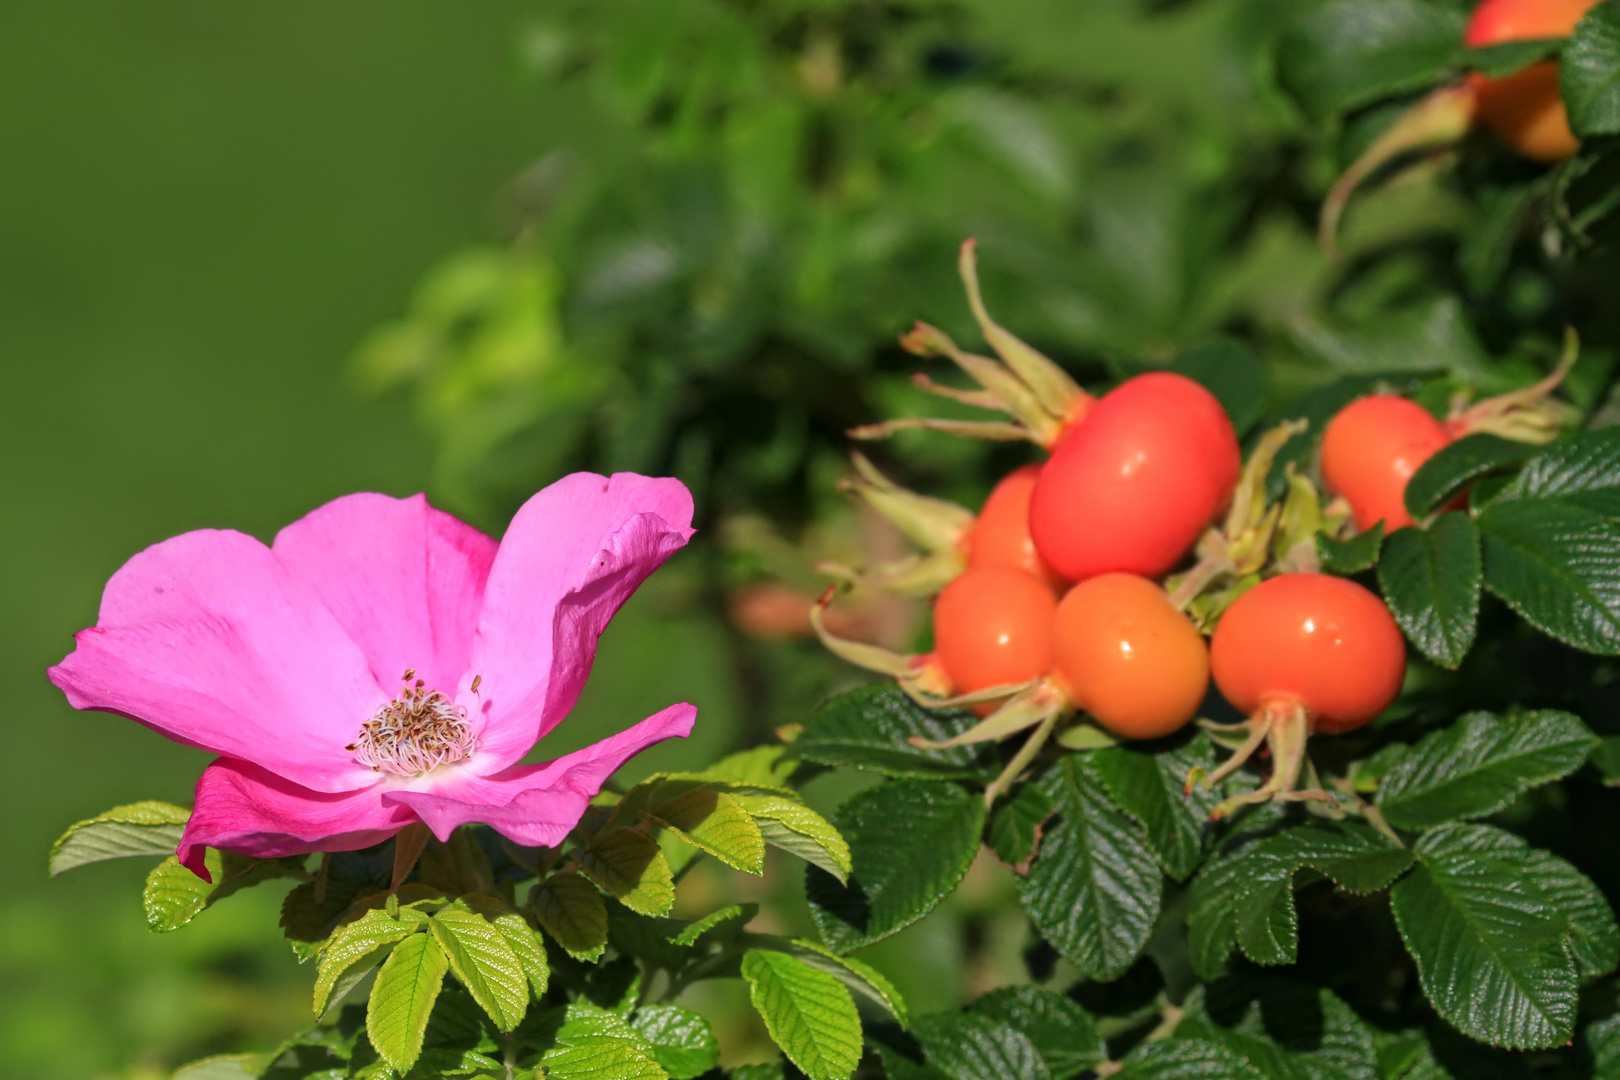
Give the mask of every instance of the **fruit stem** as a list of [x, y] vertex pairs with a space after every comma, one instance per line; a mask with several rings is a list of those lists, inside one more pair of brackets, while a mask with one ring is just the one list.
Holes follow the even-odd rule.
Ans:
[[1248, 720], [1249, 734], [1246, 740], [1224, 764], [1211, 773], [1205, 775], [1202, 769], [1194, 769], [1188, 775], [1184, 792], [1189, 797], [1200, 784], [1207, 791], [1212, 790], [1234, 773], [1247, 762], [1267, 738], [1273, 722], [1271, 717], [1262, 712]]
[[[1315, 801], [1334, 802], [1333, 796], [1322, 790], [1295, 790], [1307, 758], [1305, 754], [1309, 736], [1308, 716], [1303, 704], [1293, 697], [1275, 697], [1263, 703], [1255, 719], [1264, 724], [1266, 741], [1273, 758], [1272, 774], [1264, 785], [1252, 792], [1223, 800], [1210, 813], [1211, 820], [1227, 817], [1239, 807], [1271, 801]], [[1252, 751], [1246, 743], [1244, 750]]]
[[984, 795], [987, 811], [999, 795], [1006, 791], [1041, 750], [1053, 731], [1061, 712], [1061, 708], [1053, 705], [1048, 705], [1046, 714], [1024, 744], [994, 781], [986, 787]]

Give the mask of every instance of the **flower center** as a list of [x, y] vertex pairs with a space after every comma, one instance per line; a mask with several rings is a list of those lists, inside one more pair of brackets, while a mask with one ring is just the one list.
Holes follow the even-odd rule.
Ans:
[[402, 776], [416, 776], [442, 765], [461, 760], [472, 753], [475, 743], [466, 718], [466, 711], [437, 690], [427, 689], [423, 680], [415, 678], [415, 668], [403, 673], [404, 687], [396, 697], [361, 725], [359, 738], [344, 748], [353, 753], [356, 761], [372, 769]]

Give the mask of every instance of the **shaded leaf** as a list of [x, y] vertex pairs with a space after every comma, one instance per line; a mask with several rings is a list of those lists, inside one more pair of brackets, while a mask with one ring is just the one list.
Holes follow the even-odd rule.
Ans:
[[340, 926], [321, 950], [313, 999], [313, 1012], [317, 1018], [325, 1013], [340, 982], [346, 974], [357, 968], [365, 970], [381, 962], [386, 948], [423, 928], [427, 916], [411, 908], [401, 908], [396, 918], [381, 910], [370, 910], [358, 919]]
[[1105, 1059], [1107, 1055], [1101, 1033], [1092, 1017], [1070, 998], [1036, 986], [1016, 986], [994, 990], [975, 1001], [970, 1011], [1008, 1025], [1028, 1038], [1054, 1080], [1066, 1080]]
[[918, 1018], [914, 1031], [915, 1036], [926, 1052], [927, 1063], [954, 1080], [1003, 1080], [1012, 1076], [1024, 1080], [1055, 1080], [1029, 1036], [1012, 1025], [984, 1014], [951, 1012]]
[[1016, 788], [1010, 797], [999, 802], [991, 818], [987, 839], [999, 859], [1022, 872], [1027, 872], [1027, 864], [1036, 852], [1043, 825], [1056, 811], [1056, 804], [1038, 784], [1026, 783]]
[[558, 872], [538, 883], [531, 892], [529, 902], [541, 926], [570, 955], [580, 960], [593, 961], [601, 956], [607, 942], [608, 924], [606, 908], [602, 894], [580, 874], [572, 872]]
[[641, 1008], [631, 1020], [631, 1025], [648, 1043], [654, 1057], [673, 1080], [690, 1080], [715, 1067], [719, 1060], [719, 1047], [708, 1024], [701, 1016], [679, 1006], [654, 1004]]
[[1371, 1080], [1379, 1074], [1373, 1031], [1343, 1001], [1330, 992], [1282, 977], [1231, 976], [1194, 991], [1185, 1004], [1186, 1014], [1176, 1033], [1221, 1043], [1266, 1076], [1292, 1080]]
[[1348, 540], [1340, 541], [1321, 533], [1316, 536], [1317, 551], [1324, 570], [1330, 573], [1346, 576], [1364, 572], [1378, 563], [1384, 538], [1384, 522], [1379, 520], [1372, 529], [1358, 534]]
[[704, 935], [720, 927], [739, 930], [758, 914], [759, 904], [750, 903], [724, 907], [688, 925], [669, 939], [674, 944], [681, 946], [692, 946]]
[[1465, 17], [1459, 10], [1421, 0], [1335, 0], [1308, 9], [1281, 38], [1277, 52], [1278, 75], [1284, 85], [1313, 116], [1320, 119], [1392, 95], [1426, 87], [1463, 56], [1462, 40]]
[[1181, 747], [1154, 753], [1128, 744], [1096, 751], [1090, 757], [1090, 766], [1101, 780], [1114, 803], [1143, 827], [1143, 835], [1169, 876], [1184, 881], [1196, 868], [1202, 857], [1209, 815], [1219, 797], [1217, 793], [1199, 789], [1186, 794], [1186, 778], [1194, 768], [1210, 769], [1214, 759], [1213, 746], [1201, 732]]
[[1177, 1039], [1170, 1041], [1144, 1042], [1126, 1058], [1123, 1069], [1116, 1076], [1117, 1080], [1271, 1080], [1238, 1055], [1219, 1043], [1201, 1039]]
[[874, 685], [855, 690], [828, 701], [815, 714], [789, 751], [804, 760], [826, 765], [867, 769], [902, 778], [992, 778], [998, 770], [992, 746], [972, 745], [942, 750], [923, 750], [909, 745], [906, 740], [915, 735], [935, 742], [949, 739], [979, 722], [977, 716], [962, 710], [930, 710], [919, 706], [894, 685]]
[[165, 802], [143, 801], [113, 808], [95, 817], [74, 824], [53, 845], [49, 859], [49, 873], [53, 876], [82, 865], [107, 859], [145, 855], [168, 855], [175, 852], [190, 814], [186, 808]]
[[1580, 20], [1563, 52], [1560, 67], [1560, 83], [1571, 129], [1579, 137], [1620, 133], [1620, 11], [1612, 5], [1599, 3]]
[[1420, 521], [1460, 492], [1467, 484], [1480, 477], [1518, 464], [1540, 452], [1542, 448], [1537, 445], [1477, 432], [1444, 446], [1420, 466], [1407, 482], [1404, 495], [1406, 508], [1413, 518]]
[[1386, 537], [1378, 570], [1380, 586], [1389, 608], [1406, 636], [1426, 655], [1443, 667], [1456, 669], [1471, 648], [1476, 634], [1483, 570], [1478, 529], [1468, 513], [1455, 512], [1441, 515], [1428, 529], [1402, 528]]

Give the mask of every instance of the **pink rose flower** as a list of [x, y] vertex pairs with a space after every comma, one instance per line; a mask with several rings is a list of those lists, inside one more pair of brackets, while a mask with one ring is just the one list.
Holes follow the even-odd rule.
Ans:
[[233, 530], [198, 530], [169, 539], [134, 556], [107, 582], [96, 626], [78, 633], [74, 651], [48, 673], [74, 707], [123, 714], [176, 741], [219, 754], [197, 783], [195, 806], [176, 854], [204, 879], [204, 848], [213, 846], [263, 858], [368, 847], [419, 821], [442, 840], [463, 823], [483, 821], [522, 846], [555, 846], [578, 823], [590, 799], [627, 759], [657, 741], [690, 734], [696, 709], [679, 703], [595, 745], [538, 765], [517, 762], [570, 712], [587, 678], [601, 632], [632, 591], [691, 537], [692, 496], [678, 480], [581, 473], [564, 478], [527, 500], [499, 544], [424, 500], [362, 493], [339, 498], [280, 531], [271, 547]]

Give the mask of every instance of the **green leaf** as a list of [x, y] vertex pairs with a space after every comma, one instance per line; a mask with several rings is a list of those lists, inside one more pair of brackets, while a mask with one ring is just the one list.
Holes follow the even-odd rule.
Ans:
[[1503, 500], [1559, 498], [1610, 517], [1620, 517], [1620, 427], [1608, 427], [1579, 433], [1545, 450], [1530, 460], [1500, 496]]
[[1553, 1047], [1569, 1040], [1575, 1020], [1577, 972], [1566, 945], [1568, 928], [1530, 874], [1532, 863], [1523, 842], [1487, 825], [1444, 825], [1423, 835], [1417, 845], [1418, 866], [1391, 891], [1392, 910], [1402, 937], [1415, 962], [1424, 992], [1444, 1020], [1474, 1039], [1514, 1049]]
[[[542, 1015], [539, 1039], [525, 1038], [530, 1045], [542, 1045], [544, 1050], [537, 1073], [548, 1080], [669, 1080], [669, 1075], [657, 1059], [653, 1048], [636, 1029], [617, 1014], [582, 1003], [573, 1003], [564, 1009], [554, 1009]], [[525, 1033], [530, 1035], [530, 1025], [525, 1025]]]
[[1604, 785], [1608, 787], [1620, 786], [1620, 736], [1602, 736], [1589, 758], [1589, 762], [1596, 770], [1600, 776]]
[[1571, 128], [1580, 137], [1620, 133], [1620, 11], [1610, 4], [1597, 4], [1582, 18], [1563, 51], [1560, 67], [1561, 88]]
[[586, 876], [630, 909], [642, 914], [663, 915], [670, 910], [674, 899], [673, 876], [669, 863], [655, 841], [644, 833], [630, 828], [609, 827], [593, 835], [585, 846], [574, 851], [573, 856]]
[[992, 748], [980, 744], [941, 750], [922, 750], [905, 741], [914, 736], [941, 742], [963, 732], [978, 722], [977, 716], [962, 710], [932, 710], [921, 707], [893, 685], [874, 685], [855, 690], [828, 701], [817, 711], [789, 751], [804, 760], [824, 765], [852, 767], [880, 772], [893, 777], [935, 779], [990, 779], [999, 771]]
[[1204, 1038], [1224, 1045], [1266, 1077], [1305, 1080], [1362, 1080], [1377, 1074], [1378, 1062], [1372, 1030], [1342, 1001], [1332, 993], [1285, 978], [1249, 975], [1228, 977], [1194, 991], [1184, 1003], [1186, 1014], [1176, 1031], [1178, 1037]]
[[1316, 823], [1257, 838], [1232, 852], [1210, 861], [1192, 884], [1188, 918], [1189, 946], [1194, 970], [1204, 978], [1215, 978], [1236, 945], [1255, 963], [1273, 965], [1295, 962], [1297, 950], [1297, 916], [1293, 896], [1294, 874], [1303, 867], [1315, 868], [1350, 893], [1368, 893], [1382, 889], [1409, 867], [1413, 856], [1369, 827], [1351, 823]]
[[733, 868], [757, 875], [763, 871], [765, 841], [760, 828], [748, 812], [731, 795], [699, 781], [683, 779], [659, 779], [640, 785], [627, 796], [624, 805], [633, 806], [656, 823], [670, 829], [689, 843], [707, 852]]
[[1095, 751], [1089, 762], [1115, 804], [1143, 827], [1143, 835], [1167, 873], [1180, 882], [1191, 875], [1202, 858], [1205, 839], [1210, 832], [1207, 818], [1220, 796], [1202, 789], [1186, 794], [1186, 778], [1193, 768], [1209, 769], [1213, 763], [1213, 746], [1202, 733], [1177, 749], [1152, 753], [1132, 744]]
[[113, 808], [95, 817], [74, 824], [53, 845], [49, 859], [49, 873], [54, 876], [72, 868], [103, 860], [131, 856], [173, 854], [178, 846], [190, 813], [186, 808], [165, 802], [143, 801]]
[[1616, 924], [1614, 912], [1602, 893], [1591, 880], [1566, 861], [1540, 849], [1527, 849], [1525, 857], [1533, 882], [1545, 893], [1569, 927], [1571, 952], [1582, 980], [1608, 975], [1620, 962], [1620, 928]]
[[985, 817], [983, 799], [952, 783], [901, 779], [861, 792], [843, 804], [834, 815], [834, 823], [850, 844], [853, 870], [844, 886], [818, 867], [808, 867], [806, 881], [811, 914], [822, 937], [837, 952], [847, 952], [885, 938], [921, 919], [958, 885], [977, 851]]
[[1045, 822], [1056, 812], [1056, 804], [1036, 783], [1026, 783], [1016, 788], [1010, 796], [999, 803], [991, 818], [987, 839], [999, 859], [1021, 873], [1027, 873], [1029, 863], [1037, 850]]
[[461, 898], [461, 902], [488, 921], [500, 934], [518, 961], [537, 999], [543, 997], [549, 984], [549, 967], [543, 941], [521, 913], [499, 898], [487, 895], [471, 894]]
[[1069, 756], [1048, 775], [1048, 788], [1058, 807], [1059, 821], [1047, 831], [1027, 879], [1021, 882], [1022, 902], [1034, 925], [1055, 948], [1090, 977], [1104, 982], [1120, 976], [1145, 948], [1161, 905], [1162, 873], [1138, 826], [1108, 801], [1099, 778], [1076, 756]]
[[1325, 571], [1342, 576], [1357, 574], [1370, 569], [1378, 563], [1384, 538], [1384, 522], [1379, 521], [1369, 530], [1344, 541], [1337, 540], [1319, 532], [1316, 537], [1317, 551]]
[[849, 993], [836, 979], [783, 952], [755, 949], [742, 956], [741, 973], [747, 983], [753, 1005], [762, 1018], [771, 1037], [791, 1061], [812, 1080], [848, 1080], [859, 1061], [863, 1046], [861, 1022]]
[[1023, 1080], [1056, 1080], [1030, 1038], [1012, 1025], [982, 1014], [953, 1012], [920, 1017], [913, 1033], [925, 1051], [928, 1062], [953, 1080], [1004, 1080], [1013, 1076]]
[[1336, 0], [1309, 8], [1278, 41], [1277, 66], [1280, 81], [1317, 120], [1364, 105], [1385, 97], [1427, 87], [1461, 58], [1465, 15], [1454, 8], [1421, 0]]
[[[332, 1002], [334, 992], [346, 975], [358, 969], [361, 974], [381, 962], [387, 948], [424, 927], [426, 916], [412, 908], [401, 908], [396, 918], [379, 909], [369, 910], [358, 919], [340, 926], [321, 950], [313, 999], [313, 1013], [320, 1018]], [[349, 980], [347, 989], [352, 989], [354, 983]]]
[[1521, 41], [1508, 41], [1467, 50], [1465, 60], [1466, 66], [1471, 70], [1480, 72], [1494, 78], [1501, 78], [1515, 73], [1539, 61], [1557, 57], [1564, 46], [1565, 38], [1541, 38]]
[[846, 880], [851, 868], [851, 856], [847, 842], [831, 823], [794, 797], [767, 791], [732, 791], [731, 796], [751, 816], [767, 843], [821, 868], [841, 881]]
[[1264, 365], [1253, 349], [1239, 339], [1218, 335], [1184, 353], [1171, 365], [1170, 370], [1199, 382], [1219, 400], [1240, 439], [1262, 417], [1267, 405], [1266, 375]]
[[570, 955], [579, 960], [594, 961], [600, 957], [607, 941], [608, 925], [606, 907], [601, 893], [579, 873], [558, 871], [537, 884], [531, 892], [529, 902], [542, 928]]
[[431, 932], [443, 951], [456, 978], [475, 999], [501, 1032], [511, 1032], [521, 1023], [529, 1004], [529, 985], [527, 973], [501, 931], [482, 915], [472, 910], [459, 900], [434, 914], [430, 921]]
[[761, 948], [774, 948], [788, 953], [812, 967], [831, 975], [851, 991], [893, 1015], [903, 1027], [909, 1023], [908, 1010], [902, 997], [892, 983], [876, 969], [853, 957], [842, 956], [816, 943], [797, 939], [787, 939], [751, 934], [749, 939]]
[[1450, 726], [1426, 736], [1392, 768], [1380, 783], [1376, 802], [1388, 822], [1397, 828], [1419, 829], [1454, 821], [1486, 816], [1507, 807], [1525, 791], [1564, 776], [1581, 767], [1597, 740], [1581, 720], [1569, 713], [1546, 710], [1504, 718], [1481, 712], [1467, 714]]
[[227, 1054], [211, 1056], [185, 1065], [173, 1072], [171, 1080], [255, 1080], [262, 1075], [272, 1062], [267, 1054]]
[[1455, 670], [1475, 642], [1483, 571], [1479, 532], [1468, 513], [1456, 512], [1441, 515], [1429, 529], [1405, 528], [1397, 530], [1386, 538], [1378, 571], [1380, 587], [1394, 617], [1410, 641], [1438, 664]]
[[686, 926], [677, 934], [669, 938], [670, 943], [681, 946], [692, 946], [706, 934], [720, 927], [725, 926], [738, 931], [758, 914], [759, 904], [750, 903], [724, 907]]
[[1095, 1065], [1107, 1056], [1102, 1036], [1093, 1018], [1070, 998], [1036, 986], [1015, 986], [994, 990], [980, 998], [971, 1006], [971, 1012], [1008, 1025], [1028, 1038], [1054, 1080], [1065, 1080]]
[[691, 1080], [715, 1067], [719, 1060], [719, 1048], [709, 1024], [702, 1017], [679, 1006], [655, 1004], [643, 1007], [631, 1020], [631, 1025], [648, 1043], [655, 1058], [673, 1080]]
[[1484, 539], [1485, 585], [1537, 629], [1585, 652], [1607, 655], [1620, 654], [1620, 524], [1567, 499], [1501, 499], [1486, 507], [1477, 520]]
[[1481, 433], [1466, 436], [1442, 448], [1420, 466], [1408, 481], [1404, 495], [1406, 508], [1413, 518], [1420, 521], [1459, 493], [1467, 484], [1480, 477], [1518, 464], [1540, 452], [1540, 446]]
[[400, 1072], [407, 1071], [419, 1057], [428, 1020], [450, 964], [435, 938], [427, 934], [415, 934], [407, 937], [394, 948], [380, 969], [367, 1006], [366, 1029], [368, 1038], [384, 1062]]
[[1116, 1080], [1271, 1080], [1238, 1055], [1219, 1043], [1201, 1039], [1177, 1039], [1170, 1041], [1144, 1042], [1126, 1058], [1123, 1069], [1115, 1075]]
[[[206, 907], [215, 885], [201, 879], [171, 855], [151, 871], [144, 886], [142, 897], [148, 925], [155, 932], [170, 932], [188, 923]], [[216, 849], [207, 849], [204, 863], [216, 881], [223, 875], [221, 855]]]

